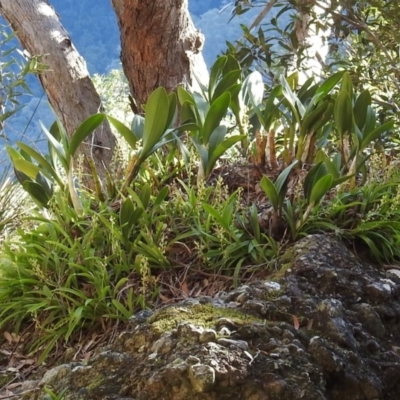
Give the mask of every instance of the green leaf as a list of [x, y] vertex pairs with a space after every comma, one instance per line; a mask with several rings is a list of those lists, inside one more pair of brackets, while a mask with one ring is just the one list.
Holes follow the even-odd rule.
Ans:
[[172, 128], [173, 128], [174, 122], [176, 121], [177, 113], [177, 99], [176, 95], [173, 91], [172, 93], [168, 94], [169, 104], [169, 112], [166, 124], [165, 129]]
[[39, 167], [32, 163], [24, 159], [15, 159], [13, 163], [15, 168], [20, 171], [22, 172], [33, 180], [35, 180], [37, 175], [40, 171]]
[[226, 135], [227, 131], [227, 127], [224, 125], [220, 125], [212, 132], [211, 137], [210, 135], [208, 150], [209, 148], [209, 153], [212, 153], [215, 149], [224, 139]]
[[381, 125], [368, 134], [366, 137], [364, 137], [360, 145], [360, 151], [362, 151], [373, 141], [379, 138], [383, 133], [393, 129], [394, 125], [394, 121], [389, 121]]
[[152, 149], [160, 140], [166, 129], [169, 115], [169, 99], [166, 90], [161, 87], [152, 92], [146, 105], [146, 111], [144, 127], [143, 142], [143, 146], [142, 150], [143, 158], [147, 158], [148, 154], [152, 151]]
[[347, 92], [351, 100], [353, 97], [353, 86], [352, 79], [350, 75], [346, 70], [343, 75], [340, 90], [340, 92]]
[[39, 125], [40, 124], [42, 129], [48, 140], [49, 144], [50, 147], [54, 150], [63, 166], [66, 171], [68, 170], [68, 162], [66, 158], [66, 153], [67, 149], [64, 149], [63, 145], [59, 142], [56, 139], [51, 132], [47, 130], [47, 129], [41, 121], [39, 121]]
[[351, 134], [352, 130], [353, 122], [353, 112], [352, 108], [351, 99], [348, 93], [344, 91], [340, 91], [334, 105], [334, 117], [337, 131], [340, 137], [346, 134]]
[[[135, 114], [132, 123], [132, 131], [125, 125], [116, 119], [109, 115], [105, 115], [109, 121], [115, 128], [118, 132], [125, 140], [133, 150], [136, 146], [137, 140], [142, 138], [138, 133], [139, 129], [142, 134], [142, 131], [136, 126], [142, 126], [143, 128], [144, 122], [144, 118]], [[141, 125], [138, 121], [138, 118], [141, 122]]]
[[287, 179], [290, 173], [294, 166], [298, 165], [298, 161], [296, 160], [282, 171], [280, 175], [278, 177], [275, 184], [276, 189], [279, 196], [281, 196], [281, 192], [285, 192], [286, 185], [287, 183]]
[[226, 56], [219, 56], [211, 68], [210, 72], [209, 85], [209, 92], [208, 94], [210, 100], [213, 96], [216, 85], [221, 76], [226, 63], [227, 63], [228, 57]]
[[142, 189], [139, 196], [142, 202], [143, 207], [146, 209], [148, 206], [150, 201], [151, 191], [150, 187], [146, 182], [142, 188]]
[[305, 177], [304, 182], [303, 189], [304, 193], [304, 197], [310, 202], [310, 197], [314, 186], [316, 181], [320, 180], [319, 179], [327, 174], [327, 169], [324, 163], [321, 161], [312, 167]]
[[260, 184], [261, 189], [262, 189], [270, 201], [272, 206], [276, 212], [279, 208], [279, 206], [278, 193], [274, 184], [267, 176], [264, 176], [261, 181]]
[[249, 220], [253, 235], [259, 244], [261, 240], [261, 234], [260, 225], [257, 208], [254, 203], [250, 208], [250, 216]]
[[224, 76], [223, 77], [219, 82], [215, 89], [212, 97], [210, 102], [211, 104], [220, 96], [238, 83], [241, 76], [241, 72], [240, 70], [236, 70], [230, 72]]
[[70, 139], [69, 146], [66, 156], [67, 160], [71, 157], [73, 158], [78, 148], [90, 134], [100, 126], [103, 122], [105, 118], [105, 115], [100, 113], [101, 114], [95, 114], [89, 117], [81, 124], [78, 127], [73, 134]]
[[[324, 154], [324, 163], [327, 169], [327, 172], [331, 174], [335, 180], [336, 179], [339, 178], [340, 174], [340, 163], [338, 166], [337, 163], [335, 161], [330, 159], [330, 157], [329, 157]], [[338, 153], [335, 155], [339, 155], [340, 157], [340, 153]]]
[[[195, 111], [196, 105], [193, 105], [190, 101], [186, 101], [182, 104], [181, 109], [181, 115], [180, 113], [181, 122], [185, 125], [191, 125], [195, 126], [198, 121], [197, 115]], [[203, 125], [201, 121], [200, 122], [201, 127]], [[200, 128], [196, 129], [199, 130]]]
[[166, 185], [159, 193], [153, 204], [154, 208], [156, 208], [164, 201], [167, 196], [169, 192], [169, 189]]
[[300, 101], [297, 96], [292, 90], [287, 81], [283, 75], [282, 76], [281, 74], [280, 81], [282, 88], [282, 92], [284, 96], [287, 100], [289, 104], [293, 114], [295, 117], [296, 121], [299, 121], [299, 113], [301, 117], [305, 114], [305, 108]]
[[363, 131], [363, 136], [367, 136], [370, 132], [374, 130], [376, 126], [376, 114], [372, 107], [370, 106], [368, 106], [367, 112], [365, 125]]
[[29, 146], [19, 141], [15, 143], [27, 154], [38, 162], [39, 166], [43, 167], [40, 171], [50, 179], [55, 179], [60, 187], [63, 188], [64, 186], [63, 182], [51, 164], [39, 153], [35, 150]]
[[202, 205], [203, 209], [217, 221], [224, 229], [229, 230], [229, 225], [230, 221], [229, 218], [225, 219], [223, 217], [217, 210], [210, 205], [206, 203], [203, 203]]
[[328, 174], [319, 179], [314, 185], [311, 191], [310, 198], [310, 204], [317, 204], [326, 194], [332, 187], [333, 179], [332, 175]]
[[322, 83], [315, 93], [314, 102], [324, 97], [333, 89], [343, 76], [345, 71], [339, 71], [328, 78]]
[[372, 100], [370, 92], [368, 90], [364, 90], [357, 98], [357, 99], [354, 106], [354, 116], [355, 122], [359, 129], [362, 130], [365, 125], [367, 116], [368, 106], [371, 106]]
[[213, 103], [209, 109], [206, 116], [204, 124], [202, 139], [203, 144], [208, 144], [212, 133], [220, 124], [222, 119], [225, 117], [231, 100], [231, 96], [229, 92], [225, 92], [217, 99]]
[[200, 174], [201, 178], [205, 178], [205, 176], [208, 164], [209, 156], [207, 149], [201, 144], [196, 140], [193, 139], [193, 143], [195, 146], [198, 152], [200, 157], [201, 165], [202, 170], [199, 171], [199, 176]]
[[129, 197], [123, 201], [120, 209], [119, 218], [122, 233], [125, 240], [127, 241], [131, 230], [132, 228], [133, 221], [133, 217], [135, 209], [132, 201]]
[[181, 105], [182, 105], [186, 102], [190, 104], [191, 105], [195, 105], [196, 103], [192, 95], [186, 90], [183, 87], [179, 86], [178, 85], [177, 92], [178, 98]]
[[111, 300], [112, 304], [115, 308], [124, 318], [128, 319], [132, 316], [132, 312], [123, 306], [118, 300], [114, 299]]
[[224, 153], [235, 144], [240, 141], [244, 139], [246, 137], [243, 135], [236, 135], [230, 137], [226, 139], [215, 148], [208, 156], [209, 157], [207, 166], [206, 167], [206, 175], [210, 174], [215, 164]]
[[22, 185], [23, 187], [35, 201], [40, 207], [44, 207], [47, 208], [48, 206], [48, 202], [49, 202], [51, 198], [52, 197], [47, 194], [45, 190], [43, 190], [43, 187], [37, 183], [32, 181], [25, 181]]
[[6, 145], [6, 149], [12, 163], [14, 164], [15, 160], [20, 160], [25, 158], [17, 151], [17, 150], [12, 147], [8, 145]]

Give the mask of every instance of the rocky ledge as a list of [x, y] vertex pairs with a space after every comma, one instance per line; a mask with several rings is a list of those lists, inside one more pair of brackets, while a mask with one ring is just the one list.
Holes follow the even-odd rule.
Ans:
[[360, 261], [338, 239], [323, 235], [312, 235], [298, 242], [285, 254], [282, 277], [239, 287], [229, 293], [220, 293], [217, 298], [195, 298], [157, 310], [153, 313], [142, 312], [132, 318], [131, 329], [121, 334], [114, 344], [98, 352], [89, 362], [65, 364], [48, 371], [39, 382], [31, 382], [37, 388], [22, 395], [22, 399], [46, 399], [43, 387], [49, 387], [56, 393], [66, 390], [63, 399], [174, 400], [239, 400], [399, 400], [400, 393], [400, 279], [395, 270], [387, 271]]

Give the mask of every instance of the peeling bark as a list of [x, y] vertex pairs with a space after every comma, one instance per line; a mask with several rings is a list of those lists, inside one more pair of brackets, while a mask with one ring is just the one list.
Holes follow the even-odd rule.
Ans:
[[189, 13], [187, 0], [111, 0], [116, 13], [121, 34], [121, 58], [125, 74], [129, 82], [131, 93], [136, 103], [137, 112], [142, 112], [140, 105], [145, 104], [150, 93], [158, 87], [163, 86], [169, 92], [175, 90], [178, 85], [190, 86], [196, 89], [198, 85], [195, 74], [203, 85], [207, 82], [208, 72], [201, 51], [205, 37], [195, 28]]
[[[90, 78], [85, 62], [74, 46], [68, 34], [61, 24], [57, 15], [47, 0], [0, 0], [0, 13], [11, 25], [23, 47], [33, 56], [43, 55], [41, 61], [49, 67], [38, 76], [51, 105], [69, 135], [89, 116], [102, 110], [100, 98]], [[105, 169], [110, 163], [115, 145], [115, 139], [108, 123], [104, 123], [81, 146], [77, 155], [92, 156], [100, 176], [104, 176]], [[84, 158], [83, 165], [85, 174], [90, 171], [87, 162]]]

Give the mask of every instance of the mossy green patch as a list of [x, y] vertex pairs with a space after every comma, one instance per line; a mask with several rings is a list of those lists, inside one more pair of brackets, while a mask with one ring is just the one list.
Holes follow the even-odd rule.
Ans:
[[221, 318], [225, 318], [229, 319], [234, 323], [240, 325], [244, 325], [256, 322], [261, 323], [264, 321], [251, 315], [246, 314], [238, 310], [224, 307], [217, 307], [210, 304], [198, 304], [190, 306], [173, 306], [164, 308], [158, 311], [146, 321], [151, 324], [156, 332], [165, 332], [174, 328], [179, 324], [185, 322], [204, 328], [215, 328], [217, 321]]

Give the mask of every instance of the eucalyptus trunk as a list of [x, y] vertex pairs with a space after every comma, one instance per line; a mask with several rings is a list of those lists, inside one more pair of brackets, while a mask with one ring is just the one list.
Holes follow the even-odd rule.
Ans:
[[136, 113], [143, 113], [142, 105], [146, 103], [150, 93], [160, 86], [164, 87], [168, 92], [174, 91], [178, 85], [198, 89], [198, 80], [203, 84], [207, 84], [208, 76], [207, 69], [201, 52], [204, 41], [204, 37], [195, 27], [189, 13], [187, 0], [111, 0], [116, 13], [121, 35], [121, 59], [124, 71], [129, 83], [133, 101], [133, 108]]
[[[101, 101], [87, 70], [86, 63], [74, 46], [68, 34], [61, 24], [56, 13], [47, 0], [0, 0], [0, 14], [9, 22], [21, 44], [32, 56], [42, 56], [41, 61], [47, 66], [46, 70], [39, 74], [39, 79], [53, 109], [70, 136], [82, 122], [91, 115], [102, 111]], [[88, 157], [92, 157], [100, 176], [104, 177], [106, 168], [110, 163], [116, 141], [107, 122], [105, 122], [78, 148], [77, 157], [84, 154], [83, 165], [84, 173], [90, 173]]]

